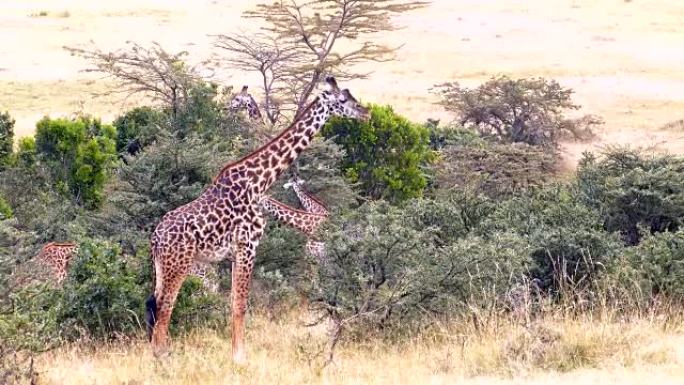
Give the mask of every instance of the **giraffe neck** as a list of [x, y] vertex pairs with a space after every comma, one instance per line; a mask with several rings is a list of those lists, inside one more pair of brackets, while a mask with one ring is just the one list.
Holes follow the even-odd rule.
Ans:
[[303, 188], [299, 183], [295, 182], [292, 186], [294, 191], [305, 210], [309, 212], [323, 215], [327, 215], [328, 213], [327, 209], [324, 204], [316, 199]]
[[262, 120], [262, 115], [259, 108], [254, 99], [250, 96], [251, 101], [247, 104], [246, 108], [247, 108], [250, 119], [257, 120]]
[[296, 159], [309, 144], [314, 136], [331, 115], [330, 108], [317, 97], [307, 108], [290, 126], [279, 135], [246, 157], [234, 163], [226, 165], [220, 172], [214, 182], [214, 186], [222, 190], [238, 185], [240, 190], [248, 189], [255, 197], [263, 194], [276, 180]]
[[269, 197], [264, 197], [261, 202], [262, 207], [279, 221], [296, 229], [302, 232], [308, 236], [312, 236], [321, 224], [326, 220], [325, 216], [295, 209], [279, 202]]

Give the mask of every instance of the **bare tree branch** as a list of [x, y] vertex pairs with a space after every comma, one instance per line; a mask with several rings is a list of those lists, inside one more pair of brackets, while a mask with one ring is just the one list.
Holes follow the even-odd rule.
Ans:
[[[246, 12], [244, 17], [259, 19], [265, 22], [264, 33], [253, 35], [221, 35], [217, 37], [216, 46], [225, 49], [234, 56], [224, 61], [232, 68], [259, 72], [262, 76], [267, 105], [272, 106], [274, 100], [289, 101], [297, 115], [304, 109], [319, 81], [326, 73], [333, 72], [340, 79], [354, 79], [367, 77], [369, 73], [360, 73], [352, 67], [362, 62], [392, 60], [397, 47], [391, 47], [373, 42], [370, 35], [383, 31], [391, 31], [398, 28], [392, 23], [392, 18], [399, 14], [424, 7], [429, 3], [425, 1], [393, 0], [280, 0], [267, 4], [258, 4], [255, 9]], [[272, 67], [265, 65], [270, 62], [278, 63]]]

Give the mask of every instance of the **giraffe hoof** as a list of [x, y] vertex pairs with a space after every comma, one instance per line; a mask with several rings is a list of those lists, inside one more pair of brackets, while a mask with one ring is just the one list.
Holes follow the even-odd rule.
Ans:
[[157, 348], [153, 349], [153, 354], [156, 359], [163, 359], [168, 357], [172, 354], [171, 353], [170, 349], [165, 347], [166, 348]]

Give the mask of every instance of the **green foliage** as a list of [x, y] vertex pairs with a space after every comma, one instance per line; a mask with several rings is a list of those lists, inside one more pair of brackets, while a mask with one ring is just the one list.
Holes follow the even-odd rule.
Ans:
[[478, 232], [485, 237], [489, 234], [495, 232], [511, 231], [527, 239], [531, 248], [530, 256], [534, 262], [534, 266], [531, 270], [531, 276], [540, 280], [540, 287], [559, 291], [568, 284], [575, 289], [581, 284], [590, 284], [593, 279], [598, 279], [606, 264], [613, 260], [621, 250], [620, 242], [615, 235], [605, 231], [601, 225], [599, 213], [585, 205], [576, 191], [561, 185], [535, 190], [499, 203], [495, 211], [484, 221]]
[[12, 209], [8, 202], [5, 199], [5, 198], [0, 195], [0, 220], [10, 219], [13, 215]]
[[557, 163], [557, 158], [554, 154], [539, 148], [522, 143], [514, 143], [508, 144], [481, 141], [470, 141], [464, 144], [448, 145], [442, 149], [440, 160], [436, 167], [436, 180], [439, 187], [443, 189], [461, 188], [470, 187], [490, 197], [504, 197], [523, 192], [531, 188], [542, 186], [554, 179]]
[[46, 117], [37, 123], [36, 136], [36, 147], [40, 160], [44, 162], [50, 171], [57, 190], [71, 195], [76, 203], [89, 208], [95, 208], [102, 202], [104, 185], [107, 178], [107, 172], [115, 162], [116, 149], [115, 142], [116, 130], [111, 126], [101, 124], [99, 120], [92, 119], [88, 117], [80, 117], [74, 120], [62, 119], [50, 119]]
[[125, 152], [133, 155], [141, 149], [152, 142], [158, 127], [156, 126], [165, 118], [162, 112], [154, 108], [145, 106], [146, 107], [138, 107], [128, 111], [116, 118], [113, 124], [117, 131], [116, 148], [118, 153]]
[[150, 232], [164, 213], [195, 199], [212, 179], [223, 163], [233, 158], [234, 145], [230, 139], [218, 138], [214, 140], [206, 140], [194, 132], [182, 138], [162, 129], [154, 143], [146, 147], [134, 157], [126, 157], [110, 187], [113, 190], [108, 202], [128, 217], [127, 222], [122, 226]]
[[171, 333], [182, 333], [187, 332], [196, 328], [200, 325], [204, 327], [210, 327], [218, 329], [223, 329], [227, 327], [226, 321], [227, 319], [226, 311], [228, 304], [226, 300], [229, 297], [218, 294], [210, 293], [205, 291], [199, 278], [195, 277], [188, 277], [181, 288], [175, 305], [170, 327]]
[[313, 282], [313, 298], [339, 322], [360, 327], [373, 327], [399, 325], [399, 321], [413, 320], [419, 322], [424, 313], [446, 314], [465, 305], [480, 303], [508, 290], [516, 279], [521, 278], [529, 264], [527, 241], [517, 235], [504, 232], [491, 233], [486, 239], [473, 234], [455, 233], [453, 225], [441, 220], [431, 220], [427, 218], [445, 218], [443, 204], [410, 200], [408, 206], [414, 209], [401, 209], [382, 202], [368, 203], [343, 220], [346, 225], [336, 227], [329, 236], [327, 258], [319, 268], [319, 275]]
[[37, 159], [37, 147], [36, 142], [34, 137], [21, 137], [18, 144], [17, 158], [19, 166], [27, 167], [31, 167], [36, 163]]
[[358, 183], [363, 194], [374, 199], [384, 198], [392, 202], [399, 202], [412, 198], [421, 196], [427, 184], [427, 176], [422, 168], [434, 158], [434, 154], [429, 147], [429, 132], [424, 126], [415, 124], [396, 114], [390, 106], [380, 106], [370, 105], [371, 117], [368, 122], [361, 122], [357, 120], [336, 118], [331, 120], [322, 130], [324, 137], [331, 138], [347, 152], [342, 167], [349, 180], [353, 183]]
[[642, 291], [647, 297], [656, 296], [680, 299], [684, 298], [684, 230], [675, 232], [664, 232], [645, 237], [638, 246], [627, 249], [626, 255], [638, 278]]
[[1, 169], [8, 165], [11, 161], [13, 152], [14, 138], [14, 128], [15, 120], [6, 112], [4, 113], [0, 113], [0, 169]]
[[429, 131], [430, 145], [433, 150], [440, 150], [449, 145], [469, 145], [484, 144], [483, 140], [475, 130], [470, 129], [455, 125], [441, 126], [439, 125], [439, 121], [432, 120], [428, 120], [425, 126]]
[[569, 134], [579, 138], [586, 138], [592, 135], [591, 128], [602, 123], [599, 118], [587, 115], [579, 119], [569, 119], [564, 116], [565, 111], [579, 109], [571, 100], [572, 90], [563, 87], [556, 81], [542, 78], [530, 79], [512, 79], [506, 76], [498, 76], [474, 89], [464, 88], [456, 82], [442, 84], [437, 86], [437, 92], [442, 98], [440, 104], [447, 110], [456, 114], [462, 126], [475, 129], [483, 136], [496, 138], [506, 142], [522, 142], [534, 145], [552, 146], [557, 144], [562, 135]]
[[49, 349], [61, 343], [59, 325], [57, 321], [57, 316], [60, 310], [59, 305], [62, 293], [46, 284], [37, 284], [19, 288], [15, 291], [8, 293], [8, 298], [0, 303], [0, 339], [4, 347], [19, 350], [25, 350], [40, 351]]
[[117, 335], [133, 334], [140, 329], [138, 314], [142, 314], [146, 290], [136, 282], [137, 273], [142, 268], [135, 261], [121, 257], [119, 248], [106, 242], [81, 242], [78, 256], [71, 264], [69, 273], [64, 285], [63, 299], [57, 319], [67, 339], [74, 339], [85, 336], [101, 339], [113, 338]]
[[601, 213], [601, 221], [608, 231], [619, 231], [628, 245], [637, 245], [643, 235], [638, 227], [643, 226], [653, 233], [664, 231], [674, 231], [680, 228], [684, 214], [684, 158], [664, 155], [648, 156], [637, 151], [624, 149], [611, 149], [606, 152], [602, 158], [597, 158], [590, 154], [585, 155], [579, 166], [577, 174], [577, 182], [587, 203]]

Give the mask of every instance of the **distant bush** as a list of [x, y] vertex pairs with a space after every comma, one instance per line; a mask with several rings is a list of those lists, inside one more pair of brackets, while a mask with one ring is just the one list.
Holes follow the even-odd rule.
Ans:
[[440, 160], [436, 167], [436, 180], [439, 187], [445, 189], [472, 187], [477, 191], [494, 198], [503, 197], [522, 192], [534, 187], [540, 187], [554, 179], [557, 166], [557, 157], [550, 152], [523, 143], [503, 144], [481, 141], [463, 145], [448, 145], [442, 149]]
[[600, 221], [608, 231], [619, 231], [628, 245], [638, 244], [643, 234], [639, 229], [641, 225], [652, 233], [667, 231], [675, 231], [681, 227], [684, 216], [684, 158], [664, 155], [647, 155], [634, 150], [622, 149], [607, 150], [600, 159], [588, 153], [580, 162], [577, 173], [577, 182], [587, 204], [601, 213]]
[[163, 112], [151, 107], [138, 107], [126, 112], [114, 120], [113, 124], [117, 131], [116, 146], [118, 153], [125, 152], [129, 154], [134, 155], [138, 152], [145, 146], [151, 143], [154, 139], [155, 133], [158, 129], [158, 124], [165, 118]]
[[15, 120], [6, 112], [4, 113], [0, 113], [0, 170], [5, 167], [10, 163], [13, 154], [14, 136], [14, 128]]
[[37, 148], [35, 138], [31, 137], [24, 137], [19, 140], [17, 154], [18, 166], [23, 167], [28, 167], [32, 166], [36, 163], [37, 157]]
[[323, 127], [322, 134], [327, 138], [331, 138], [345, 150], [347, 154], [342, 167], [349, 180], [353, 183], [358, 183], [363, 194], [374, 199], [382, 198], [393, 202], [397, 202], [420, 196], [428, 183], [423, 167], [435, 157], [429, 146], [429, 133], [425, 127], [411, 122], [395, 113], [390, 106], [379, 106], [371, 105], [371, 121], [365, 122], [349, 119], [334, 118]]
[[585, 205], [578, 193], [572, 189], [561, 185], [551, 185], [542, 189], [535, 190], [499, 203], [496, 209], [485, 220], [477, 231], [486, 239], [489, 233], [504, 232], [512, 232], [525, 238], [530, 246], [529, 255], [533, 262], [533, 266], [530, 270], [530, 277], [539, 279], [539, 287], [558, 293], [564, 288], [580, 289], [585, 287], [601, 277], [607, 263], [611, 262], [623, 250], [617, 236], [604, 230], [598, 212]]
[[440, 104], [447, 110], [455, 113], [461, 126], [474, 128], [483, 136], [496, 138], [506, 142], [522, 142], [532, 145], [554, 146], [563, 135], [569, 134], [577, 138], [585, 138], [591, 136], [593, 127], [602, 123], [599, 118], [588, 115], [578, 119], [569, 119], [564, 116], [565, 111], [580, 108], [571, 101], [572, 90], [563, 87], [555, 81], [542, 78], [534, 79], [512, 79], [506, 76], [497, 76], [476, 88], [472, 89], [465, 88], [455, 82], [438, 85], [436, 91], [442, 98]]
[[440, 150], [449, 145], [470, 145], [481, 144], [484, 142], [477, 131], [459, 126], [455, 125], [440, 126], [439, 121], [429, 120], [425, 127], [429, 130], [430, 145], [433, 150]]
[[636, 274], [643, 293], [646, 298], [661, 297], [667, 297], [680, 300], [684, 299], [684, 230], [675, 232], [664, 232], [646, 236], [638, 246], [627, 249], [626, 255]]
[[95, 208], [102, 202], [104, 185], [107, 180], [108, 171], [114, 165], [116, 150], [115, 144], [116, 130], [112, 126], [104, 125], [98, 120], [87, 117], [81, 117], [74, 120], [60, 119], [50, 119], [46, 117], [37, 123], [35, 141], [39, 159], [45, 162], [51, 173], [58, 190], [71, 195], [76, 203], [89, 208]]

